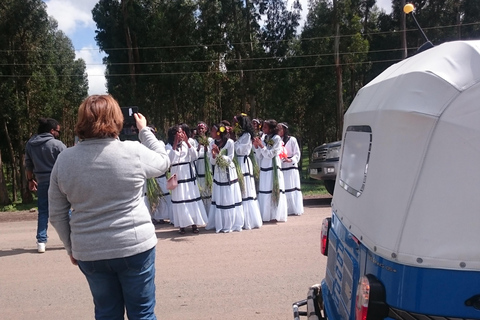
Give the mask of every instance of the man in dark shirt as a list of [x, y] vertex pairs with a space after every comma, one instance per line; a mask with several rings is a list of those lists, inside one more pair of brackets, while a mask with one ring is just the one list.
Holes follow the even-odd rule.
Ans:
[[41, 253], [45, 252], [47, 237], [48, 220], [49, 216], [48, 205], [48, 192], [50, 181], [50, 175], [58, 155], [62, 151], [67, 147], [58, 139], [60, 134], [60, 125], [56, 120], [49, 118], [41, 118], [39, 123], [37, 134], [31, 137], [26, 146], [25, 163], [29, 189], [32, 191], [37, 191], [38, 205], [37, 242], [37, 251]]

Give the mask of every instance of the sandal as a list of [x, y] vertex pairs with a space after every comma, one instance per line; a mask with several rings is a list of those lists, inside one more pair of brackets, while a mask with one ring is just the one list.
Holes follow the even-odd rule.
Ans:
[[179, 231], [180, 234], [185, 234], [185, 228], [180, 228]]
[[199, 230], [197, 226], [195, 225], [193, 225], [192, 228], [192, 232], [196, 234], [200, 233], [199, 232]]

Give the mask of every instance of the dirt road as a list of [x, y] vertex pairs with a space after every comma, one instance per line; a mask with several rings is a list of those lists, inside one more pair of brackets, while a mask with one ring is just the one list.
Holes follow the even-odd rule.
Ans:
[[[157, 300], [156, 313], [158, 318], [171, 320], [184, 319], [292, 319], [291, 303], [305, 298], [309, 286], [320, 281], [324, 274], [326, 258], [319, 254], [319, 236], [321, 221], [330, 214], [330, 202], [328, 198], [305, 201], [305, 214], [301, 216], [289, 216], [287, 223], [267, 223], [260, 229], [219, 235], [201, 228], [200, 234], [187, 233], [181, 236], [171, 225], [157, 225], [158, 246], [156, 270]], [[93, 319], [93, 305], [87, 283], [79, 269], [71, 264], [56, 233], [51, 227], [46, 254], [36, 254], [35, 238], [36, 223], [34, 219], [19, 221], [0, 222], [0, 307], [2, 319], [21, 319], [76, 320]]]

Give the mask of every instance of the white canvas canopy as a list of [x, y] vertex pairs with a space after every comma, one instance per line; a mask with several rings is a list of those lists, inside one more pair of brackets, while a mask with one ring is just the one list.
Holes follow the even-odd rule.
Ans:
[[[344, 138], [349, 126], [369, 126], [371, 143], [361, 192], [355, 195], [337, 178], [332, 207], [347, 228], [372, 251], [387, 259], [411, 266], [480, 271], [480, 41], [460, 41], [442, 44], [393, 65], [360, 90], [345, 115], [344, 124]], [[341, 160], [341, 175], [346, 180], [350, 179], [350, 157], [357, 157], [350, 150], [347, 155], [344, 148]]]

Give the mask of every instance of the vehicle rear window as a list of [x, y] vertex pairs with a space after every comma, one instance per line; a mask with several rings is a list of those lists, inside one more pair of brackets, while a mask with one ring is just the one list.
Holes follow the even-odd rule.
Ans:
[[339, 185], [351, 194], [357, 197], [361, 195], [364, 189], [367, 175], [370, 154], [372, 142], [372, 131], [370, 126], [349, 126], [346, 130], [344, 138], [342, 143], [343, 149], [342, 157], [340, 165], [339, 181]]

